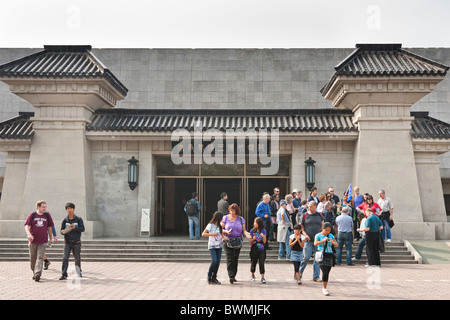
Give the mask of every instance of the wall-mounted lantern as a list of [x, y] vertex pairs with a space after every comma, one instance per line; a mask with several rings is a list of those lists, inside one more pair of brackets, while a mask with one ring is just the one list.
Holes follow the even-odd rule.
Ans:
[[309, 191], [310, 190], [311, 191], [315, 184], [315, 167], [316, 166], [313, 164], [317, 162], [310, 157], [309, 158], [309, 159], [304, 161], [306, 165], [305, 168], [305, 173], [306, 185]]
[[138, 184], [138, 165], [137, 165], [139, 161], [133, 156], [132, 158], [128, 160], [129, 164], [128, 169], [128, 183], [131, 190], [134, 190]]

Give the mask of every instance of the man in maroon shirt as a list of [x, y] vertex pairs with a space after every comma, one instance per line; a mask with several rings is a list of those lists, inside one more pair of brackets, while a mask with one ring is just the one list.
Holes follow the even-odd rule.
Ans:
[[49, 213], [46, 211], [47, 205], [45, 201], [41, 200], [36, 203], [36, 211], [29, 215], [25, 223], [25, 229], [29, 243], [30, 265], [31, 269], [33, 272], [33, 278], [35, 281], [39, 281], [42, 273], [43, 263], [45, 253], [47, 246], [47, 242], [53, 243], [52, 232], [53, 221]]

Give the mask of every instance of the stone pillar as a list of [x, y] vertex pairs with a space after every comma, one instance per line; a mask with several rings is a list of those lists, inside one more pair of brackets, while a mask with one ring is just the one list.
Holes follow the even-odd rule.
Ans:
[[424, 222], [447, 222], [447, 219], [445, 205], [443, 194], [443, 189], [440, 175], [438, 154], [446, 152], [448, 148], [446, 144], [440, 141], [423, 141], [414, 143], [415, 160], [420, 193], [422, 198], [422, 209]]
[[1, 145], [3, 150], [9, 150], [7, 156], [6, 163], [6, 167], [2, 192], [2, 198], [0, 204], [0, 233], [2, 237], [16, 237], [20, 235], [24, 236], [24, 220], [18, 220], [18, 206], [23, 200], [23, 195], [22, 191], [25, 185], [27, 170], [29, 155], [29, 143], [25, 144], [18, 142], [12, 142], [15, 144]]
[[419, 184], [419, 188], [422, 199], [422, 209], [424, 222], [446, 222], [445, 206], [444, 202], [442, 186], [440, 180], [439, 161], [435, 162], [435, 161], [418, 156], [416, 159], [416, 166]]
[[[94, 221], [95, 217], [93, 201], [93, 177], [90, 144], [85, 135], [86, 129], [86, 124], [97, 109], [113, 107], [118, 99], [125, 97], [117, 89], [104, 79], [100, 78], [89, 79], [79, 78], [68, 79], [14, 78], [1, 79], [9, 85], [11, 91], [29, 102], [34, 106], [35, 114], [31, 119], [35, 133], [32, 140], [30, 155], [26, 171], [26, 179], [23, 186], [16, 191], [23, 195], [22, 200], [18, 201], [8, 214], [9, 218], [23, 221], [29, 213], [35, 210], [35, 204], [37, 200], [46, 200], [49, 211], [57, 222], [62, 220], [66, 215], [64, 205], [68, 202], [72, 202], [76, 205], [75, 214], [83, 218], [86, 225], [85, 238], [91, 238], [103, 235], [102, 221]], [[10, 177], [6, 177], [5, 184], [11, 183]], [[5, 201], [10, 202], [12, 198]]]
[[292, 145], [291, 170], [291, 179], [290, 183], [291, 189], [287, 191], [290, 192], [295, 188], [299, 189], [299, 190], [303, 191], [303, 198], [307, 198], [309, 196], [309, 192], [306, 187], [305, 180], [305, 163], [304, 163], [306, 155], [305, 154], [305, 141], [292, 140]]
[[[152, 230], [155, 230], [154, 225], [156, 222], [156, 209], [154, 203], [154, 183], [155, 185], [153, 170], [153, 162], [152, 141], [139, 141], [139, 178], [137, 190], [138, 192], [138, 211], [141, 215], [142, 209], [150, 209], [150, 236], [153, 236]], [[139, 217], [139, 223], [140, 221], [140, 216]], [[140, 223], [139, 226], [140, 229]]]
[[16, 214], [17, 212], [17, 204], [23, 202], [23, 196], [22, 192], [18, 192], [18, 190], [23, 190], [25, 185], [29, 156], [29, 152], [24, 152], [10, 151], [7, 156], [6, 163], [6, 167], [3, 187], [2, 192], [2, 200], [0, 203], [0, 220], [13, 220], [17, 218]]
[[[398, 77], [350, 77], [344, 76], [337, 77], [325, 98], [332, 100], [335, 107], [353, 110], [354, 116], [353, 120], [359, 127], [359, 136], [355, 149], [352, 185], [358, 185], [363, 193], [367, 192], [373, 195], [375, 201], [379, 198], [378, 189], [384, 189], [389, 197], [393, 200], [394, 208], [394, 218], [396, 226], [392, 231], [394, 239], [404, 238], [413, 239], [435, 239], [434, 227], [423, 223], [424, 221], [422, 200], [424, 197], [419, 187], [419, 181], [411, 134], [411, 124], [414, 118], [410, 114], [410, 106], [433, 90], [435, 84], [440, 81], [443, 77], [424, 77], [420, 78]], [[436, 176], [436, 183], [441, 181]]]
[[[354, 109], [355, 121], [358, 125], [360, 133], [355, 150], [353, 184], [359, 186], [362, 192], [367, 192], [373, 195], [375, 201], [379, 198], [378, 193], [379, 189], [384, 189], [389, 197], [394, 200], [396, 221], [413, 222], [423, 221], [421, 201], [417, 176], [411, 136], [410, 132], [412, 119], [409, 114], [409, 106], [403, 106], [382, 104], [384, 105], [360, 105]], [[407, 196], [405, 196], [405, 186], [407, 186]]]

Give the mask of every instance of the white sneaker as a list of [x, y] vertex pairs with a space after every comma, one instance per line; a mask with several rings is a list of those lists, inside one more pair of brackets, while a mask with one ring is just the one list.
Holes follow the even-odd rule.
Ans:
[[323, 288], [325, 289], [323, 289], [323, 293], [326, 297], [327, 295], [328, 297], [329, 293], [328, 289]]
[[386, 243], [387, 242], [389, 242], [390, 244], [391, 240], [392, 239], [387, 239]]

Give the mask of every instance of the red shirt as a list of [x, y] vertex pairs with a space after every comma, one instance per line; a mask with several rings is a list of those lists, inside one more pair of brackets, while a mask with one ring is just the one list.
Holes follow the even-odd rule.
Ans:
[[51, 215], [48, 212], [48, 222], [45, 214], [40, 214], [35, 211], [35, 217], [33, 221], [31, 221], [33, 213], [30, 214], [26, 220], [25, 225], [30, 225], [30, 233], [34, 238], [32, 243], [37, 244], [48, 243], [48, 228], [54, 225]]
[[[382, 211], [380, 206], [376, 203], [372, 203], [372, 205], [370, 207], [375, 215], [377, 216], [381, 215], [381, 213]], [[368, 204], [364, 202], [365, 203], [360, 204], [357, 208], [364, 211], [364, 214], [366, 214], [365, 212], [368, 207], [369, 209], [369, 205]], [[378, 213], [377, 211], [378, 209]]]

